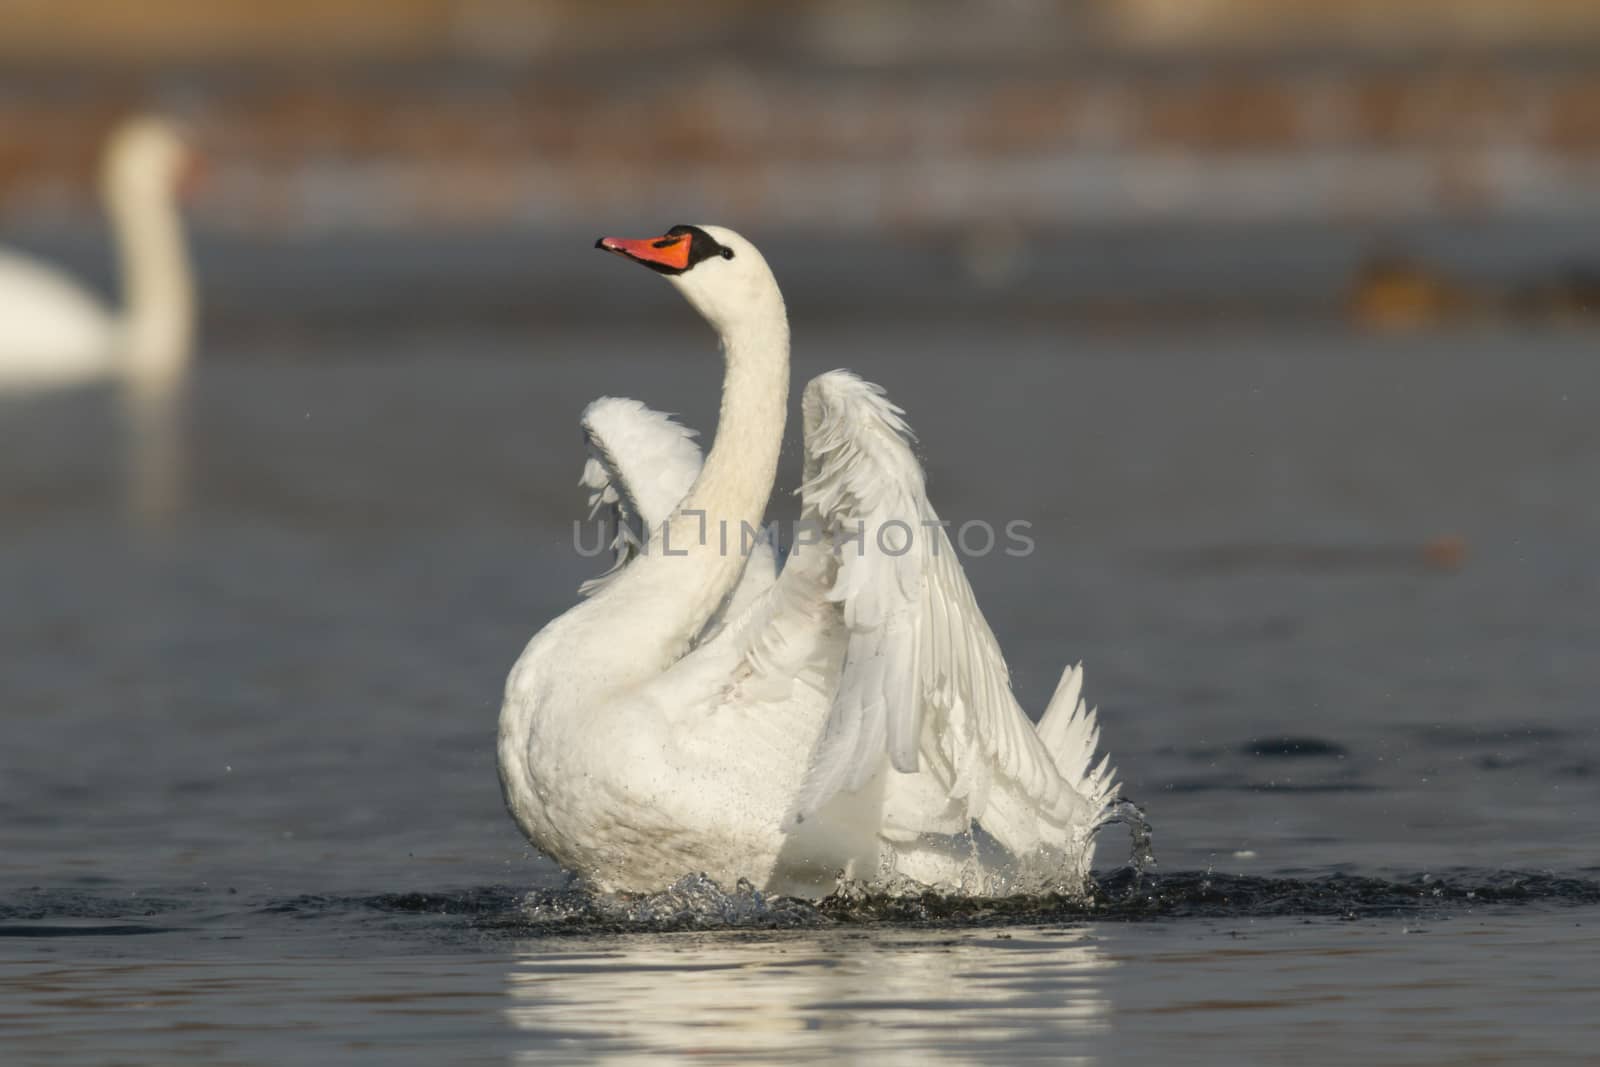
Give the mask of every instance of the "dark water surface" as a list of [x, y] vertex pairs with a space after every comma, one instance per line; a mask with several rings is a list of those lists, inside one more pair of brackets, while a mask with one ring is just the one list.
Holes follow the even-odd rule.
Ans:
[[[6, 1063], [573, 1062], [659, 1058], [698, 1061], [1308, 1060], [1420, 1063], [1581, 1061], [1600, 1042], [1600, 843], [1595, 813], [1600, 796], [1600, 349], [1581, 331], [1370, 341], [1327, 332], [1153, 334], [1136, 339], [1035, 327], [796, 324], [797, 375], [847, 365], [884, 384], [918, 429], [934, 501], [947, 519], [1032, 522], [1033, 556], [971, 559], [968, 573], [1008, 656], [1025, 707], [1041, 708], [1064, 662], [1084, 660], [1107, 747], [1154, 827], [1158, 867], [1141, 879], [1121, 869], [1127, 840], [1112, 830], [1099, 851], [1105, 886], [1092, 904], [836, 900], [817, 908], [693, 884], [648, 901], [600, 901], [564, 890], [561, 874], [529, 851], [500, 807], [492, 741], [503, 676], [524, 642], [599, 567], [573, 552], [571, 520], [583, 514], [578, 410], [597, 394], [633, 395], [710, 429], [718, 371], [707, 337], [665, 308], [648, 322], [545, 333], [386, 329], [374, 340], [231, 336], [203, 358], [189, 395], [189, 507], [166, 532], [131, 534], [120, 513], [121, 448], [114, 397], [97, 390], [0, 400], [0, 1038]], [[797, 440], [779, 488], [798, 479]]]

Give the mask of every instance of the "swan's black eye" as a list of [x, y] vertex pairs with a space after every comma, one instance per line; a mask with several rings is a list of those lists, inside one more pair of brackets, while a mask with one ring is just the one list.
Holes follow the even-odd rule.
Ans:
[[726, 260], [731, 260], [734, 256], [734, 250], [725, 246], [721, 248], [721, 257]]

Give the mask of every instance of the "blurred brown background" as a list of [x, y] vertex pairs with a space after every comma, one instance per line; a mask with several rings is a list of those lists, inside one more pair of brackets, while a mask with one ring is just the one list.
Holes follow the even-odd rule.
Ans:
[[200, 232], [263, 239], [359, 232], [557, 232], [659, 227], [684, 219], [719, 220], [759, 234], [858, 238], [864, 246], [935, 240], [955, 249], [965, 278], [979, 288], [1003, 289], [1088, 232], [1101, 235], [1086, 256], [1104, 260], [1108, 233], [1156, 286], [1118, 277], [1092, 303], [1172, 305], [1205, 262], [1160, 266], [1176, 235], [1197, 231], [1223, 261], [1271, 261], [1257, 277], [1243, 264], [1228, 284], [1184, 298], [1195, 306], [1281, 304], [1288, 276], [1304, 277], [1305, 301], [1384, 325], [1466, 314], [1588, 314], [1591, 219], [1600, 203], [1600, 5], [1582, 0], [1096, 0], [773, 5], [723, 0], [686, 4], [560, 0], [279, 0], [271, 5], [237, 0], [0, 0], [0, 233], [66, 232], [93, 222], [93, 164], [103, 132], [123, 113], [146, 108], [181, 115], [199, 131], [213, 174], [193, 216]]

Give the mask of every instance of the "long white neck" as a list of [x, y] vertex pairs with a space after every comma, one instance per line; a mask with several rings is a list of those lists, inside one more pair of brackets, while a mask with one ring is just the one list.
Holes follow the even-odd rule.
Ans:
[[[789, 330], [780, 304], [776, 316], [722, 337], [726, 365], [717, 434], [700, 475], [670, 523], [667, 537], [674, 552], [681, 545], [702, 570], [701, 596], [686, 623], [696, 634], [738, 581], [746, 558], [740, 545], [747, 545], [763, 518], [774, 482], [786, 418], [789, 382]], [[698, 513], [704, 513], [706, 530], [702, 545]]]
[[782, 302], [774, 290], [770, 309], [723, 330], [721, 339], [726, 364], [717, 435], [699, 476], [663, 530], [654, 531], [645, 556], [635, 561], [593, 605], [629, 603], [628, 616], [616, 636], [642, 670], [672, 662], [686, 650], [740, 579], [754, 532], [763, 518], [776, 473], [786, 417], [789, 377], [789, 329]]
[[177, 206], [171, 193], [147, 185], [110, 189], [109, 207], [117, 242], [124, 300], [121, 317], [124, 373], [136, 391], [164, 390], [183, 374], [192, 347], [195, 313], [193, 282]]
[[183, 390], [193, 339], [195, 312], [194, 288], [173, 186], [143, 160], [118, 156], [115, 149], [105, 177], [107, 205], [116, 240], [123, 294], [117, 354], [124, 412], [130, 433], [126, 487], [130, 516], [146, 531], [165, 527], [180, 507], [185, 479], [182, 426]]

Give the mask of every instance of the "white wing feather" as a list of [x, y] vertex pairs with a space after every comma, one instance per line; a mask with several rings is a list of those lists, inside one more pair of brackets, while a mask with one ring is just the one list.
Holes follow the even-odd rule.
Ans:
[[[882, 769], [885, 756], [896, 770], [911, 773], [924, 766], [975, 819], [981, 819], [999, 775], [1008, 795], [1021, 794], [1040, 818], [1063, 826], [1082, 822], [1103, 798], [1079, 791], [1015, 700], [1001, 651], [973, 596], [953, 548], [925, 494], [922, 471], [908, 445], [910, 434], [899, 409], [886, 400], [881, 389], [847, 372], [835, 371], [811, 381], [803, 397], [806, 469], [802, 493], [806, 520], [817, 523], [838, 561], [827, 599], [839, 607], [848, 635], [842, 674], [827, 723], [793, 814], [802, 819], [842, 790], [858, 790]], [[1073, 731], [1074, 746], [1082, 746], [1082, 729]]]
[[[658, 530], [686, 496], [700, 472], [704, 461], [692, 430], [632, 399], [603, 397], [590, 404], [580, 420], [590, 453], [579, 483], [590, 490], [591, 518], [608, 506], [616, 533], [612, 543], [614, 563], [604, 574], [583, 583], [579, 591], [586, 596], [597, 592], [648, 545], [652, 532]], [[774, 580], [776, 563], [764, 531], [726, 608], [708, 625], [706, 637], [725, 619], [741, 611]]]
[[609, 506], [615, 530], [612, 546], [615, 561], [607, 572], [582, 584], [579, 591], [589, 596], [605, 586], [647, 544], [651, 529], [663, 522], [691, 487], [703, 464], [692, 430], [632, 399], [603, 397], [591, 403], [582, 415], [581, 423], [589, 454], [580, 483], [590, 490], [590, 518]]

